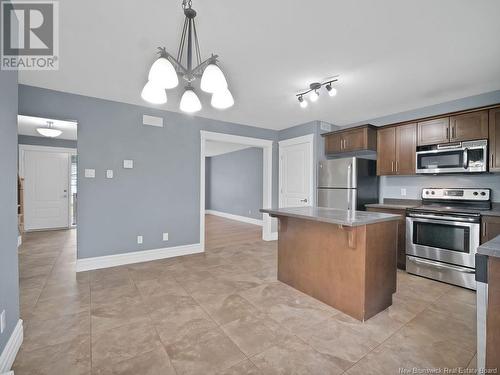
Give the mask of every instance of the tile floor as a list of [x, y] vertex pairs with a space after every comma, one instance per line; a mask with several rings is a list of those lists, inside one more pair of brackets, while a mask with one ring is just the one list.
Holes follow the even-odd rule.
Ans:
[[473, 367], [475, 362], [475, 295], [470, 291], [398, 272], [398, 287], [393, 306], [363, 324], [358, 321], [277, 281], [276, 276], [276, 242], [262, 242], [259, 227], [207, 215], [207, 252], [203, 254], [75, 274], [75, 230], [28, 233], [20, 250], [21, 315], [25, 326], [25, 340], [14, 365], [15, 375], [131, 374], [152, 375], [195, 374], [398, 374], [400, 368]]

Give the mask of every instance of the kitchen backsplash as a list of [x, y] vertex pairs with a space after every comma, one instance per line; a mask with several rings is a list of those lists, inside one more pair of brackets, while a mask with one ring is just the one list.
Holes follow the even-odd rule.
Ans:
[[[380, 182], [379, 197], [381, 202], [385, 198], [420, 199], [422, 188], [431, 187], [437, 188], [440, 187], [458, 187], [466, 188], [470, 187], [483, 188], [490, 188], [492, 191], [492, 200], [495, 202], [500, 202], [500, 174], [488, 174], [470, 175], [459, 174], [455, 175], [441, 175], [419, 176], [386, 176], [380, 177]], [[402, 195], [402, 189], [406, 190], [406, 195]]]

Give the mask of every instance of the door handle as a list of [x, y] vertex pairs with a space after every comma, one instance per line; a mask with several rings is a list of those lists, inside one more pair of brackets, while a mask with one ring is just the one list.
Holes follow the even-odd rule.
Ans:
[[308, 199], [306, 198], [302, 199], [301, 198], [300, 202], [307, 203], [308, 201]]
[[446, 139], [449, 140], [450, 139], [449, 134], [449, 128], [450, 127], [446, 128]]

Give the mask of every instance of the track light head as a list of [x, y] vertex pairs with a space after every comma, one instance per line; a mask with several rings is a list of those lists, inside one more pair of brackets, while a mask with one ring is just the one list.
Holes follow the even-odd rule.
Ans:
[[308, 102], [305, 100], [304, 99], [302, 95], [298, 97], [298, 100], [300, 104], [301, 108], [306, 108], [308, 106]]
[[336, 96], [337, 92], [337, 91], [334, 87], [333, 88], [331, 83], [329, 83], [324, 87], [327, 89], [329, 96], [334, 97], [332, 96]]

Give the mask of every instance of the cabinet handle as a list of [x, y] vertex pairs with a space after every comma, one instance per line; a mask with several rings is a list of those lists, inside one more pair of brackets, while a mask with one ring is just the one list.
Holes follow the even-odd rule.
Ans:
[[490, 155], [490, 168], [493, 167], [494, 167], [494, 155], [492, 152]]
[[391, 172], [394, 172], [394, 161], [391, 161]]
[[452, 128], [452, 138], [454, 139], [456, 136], [456, 128], [455, 124]]
[[449, 139], [450, 137], [449, 136], [449, 128], [446, 128], [446, 139], [450, 140]]
[[396, 159], [396, 172], [397, 172], [399, 168], [398, 166], [398, 162]]
[[486, 222], [483, 222], [483, 237], [486, 237]]

